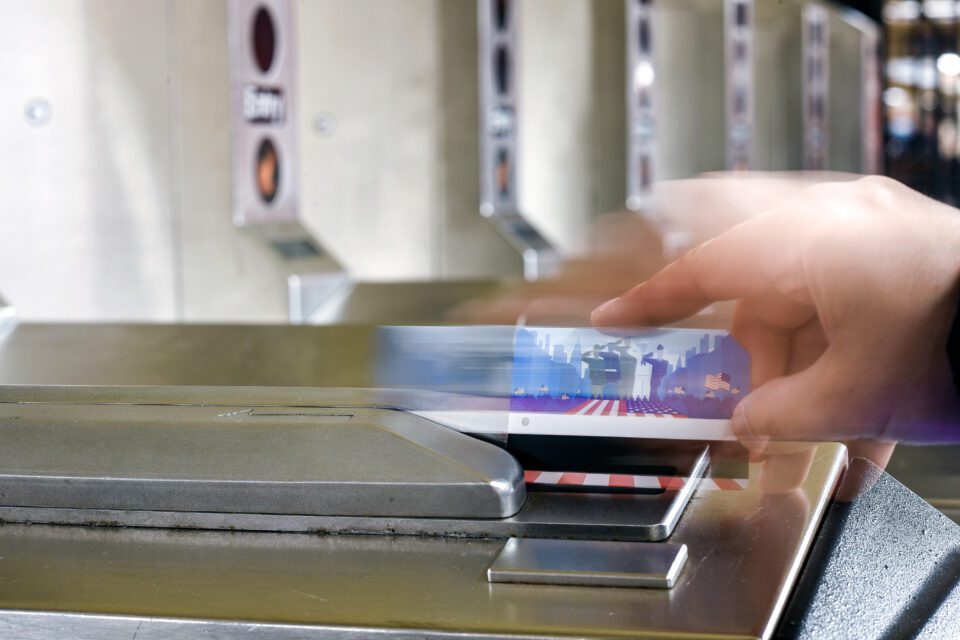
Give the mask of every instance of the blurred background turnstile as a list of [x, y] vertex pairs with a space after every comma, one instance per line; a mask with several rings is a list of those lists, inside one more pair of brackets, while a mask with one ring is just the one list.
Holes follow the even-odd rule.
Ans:
[[[874, 99], [878, 26], [854, 14], [797, 0], [776, 3], [724, 0], [515, 0], [448, 3], [436, 0], [215, 2], [94, 0], [81, 5], [63, 0], [40, 0], [3, 7], [11, 35], [3, 41], [2, 100], [0, 199], [10, 213], [0, 220], [0, 277], [4, 291], [29, 320], [328, 322], [338, 318], [320, 302], [341, 303], [351, 283], [472, 281], [544, 276], [560, 261], [584, 254], [597, 215], [630, 209], [650, 217], [644, 205], [654, 183], [729, 168], [772, 170], [813, 168], [857, 172], [877, 171]], [[823, 16], [824, 29], [810, 30], [810, 16]], [[258, 61], [268, 43], [274, 57]]]

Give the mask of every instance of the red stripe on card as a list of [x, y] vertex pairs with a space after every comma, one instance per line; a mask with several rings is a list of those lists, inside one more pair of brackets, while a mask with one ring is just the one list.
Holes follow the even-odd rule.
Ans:
[[670, 476], [672, 477], [658, 477], [662, 489], [669, 490], [678, 490], [683, 488], [686, 479], [682, 477]]
[[566, 411], [566, 414], [576, 414], [583, 409], [593, 401], [591, 400], [585, 400], [576, 406]]
[[586, 477], [585, 473], [564, 472], [557, 483], [558, 485], [583, 485]]
[[663, 414], [659, 413], [654, 413], [653, 415], [658, 418], [662, 418], [663, 416]]
[[524, 478], [526, 483], [535, 483], [541, 474], [541, 471], [524, 471]]
[[634, 488], [634, 479], [632, 475], [616, 474], [610, 474], [609, 479], [608, 486], [613, 487], [625, 487]]
[[713, 482], [717, 485], [718, 489], [725, 491], [739, 491], [744, 489], [735, 480], [727, 478], [712, 478]]
[[673, 417], [676, 418], [687, 418], [688, 416], [684, 414], [674, 414]]
[[618, 409], [620, 401], [612, 401], [605, 414], [605, 415], [609, 416], [614, 415], [614, 411]]
[[620, 401], [617, 415], [622, 417], [627, 415], [627, 402], [625, 401]]

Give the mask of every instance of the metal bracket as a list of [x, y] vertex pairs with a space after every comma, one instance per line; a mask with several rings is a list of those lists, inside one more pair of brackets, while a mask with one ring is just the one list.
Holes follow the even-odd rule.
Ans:
[[478, 37], [480, 120], [480, 214], [491, 221], [497, 229], [522, 256], [525, 280], [532, 281], [552, 275], [560, 264], [560, 256], [545, 237], [520, 213], [519, 185], [519, 119], [518, 88], [520, 80], [518, 64], [519, 24], [519, 0], [478, 0]]

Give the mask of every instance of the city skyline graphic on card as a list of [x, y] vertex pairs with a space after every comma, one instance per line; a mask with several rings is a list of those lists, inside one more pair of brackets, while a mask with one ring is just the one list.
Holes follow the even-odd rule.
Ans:
[[520, 327], [516, 331], [511, 382], [511, 411], [518, 413], [547, 413], [586, 417], [684, 418], [700, 420], [728, 420], [740, 399], [749, 392], [750, 363], [748, 354], [727, 331], [698, 329], [650, 329], [624, 338], [585, 328]]

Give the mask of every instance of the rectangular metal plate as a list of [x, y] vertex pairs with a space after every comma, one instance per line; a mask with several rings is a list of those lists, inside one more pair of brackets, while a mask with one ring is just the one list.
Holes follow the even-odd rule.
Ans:
[[488, 572], [489, 582], [592, 586], [672, 588], [687, 559], [687, 545], [667, 543], [621, 542], [525, 538], [510, 538]]
[[110, 404], [9, 401], [15, 392], [0, 389], [0, 507], [189, 513], [266, 514], [285, 516], [395, 517], [500, 519], [516, 515], [526, 499], [522, 469], [506, 451], [403, 411], [354, 407], [257, 406], [204, 404]]

